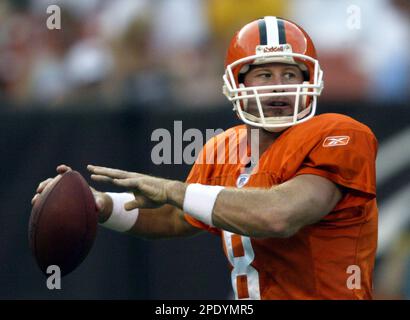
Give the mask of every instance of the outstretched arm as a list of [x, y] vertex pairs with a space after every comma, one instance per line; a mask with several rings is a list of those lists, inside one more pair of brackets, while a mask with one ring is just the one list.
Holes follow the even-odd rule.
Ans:
[[126, 233], [145, 239], [159, 239], [192, 236], [203, 231], [195, 227], [194, 227], [185, 220], [182, 210], [172, 205], [166, 205], [155, 209], [140, 209], [138, 218], [134, 226]]
[[[343, 196], [339, 187], [328, 179], [314, 175], [300, 175], [280, 185], [268, 189], [248, 188], [244, 189], [232, 188], [225, 188], [218, 195], [212, 211], [212, 223], [219, 228], [236, 233], [253, 237], [288, 237], [297, 232], [300, 228], [318, 221], [332, 210]], [[126, 209], [156, 205], [169, 204], [183, 210], [185, 195], [188, 184], [178, 181], [163, 179], [137, 173], [89, 165], [88, 169], [93, 173], [93, 180], [109, 182], [132, 191], [136, 199], [126, 204]]]

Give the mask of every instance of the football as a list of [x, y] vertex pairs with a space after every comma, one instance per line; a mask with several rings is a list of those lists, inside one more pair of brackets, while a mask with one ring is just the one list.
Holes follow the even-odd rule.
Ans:
[[59, 266], [62, 276], [66, 275], [76, 269], [86, 257], [93, 245], [96, 235], [98, 220], [98, 213], [94, 198], [89, 186], [81, 174], [75, 171], [68, 171], [62, 175], [60, 179], [56, 179], [51, 186], [46, 188], [35, 203], [31, 212], [29, 224], [29, 239], [30, 247], [38, 265], [43, 273], [47, 274], [47, 268], [52, 265]]

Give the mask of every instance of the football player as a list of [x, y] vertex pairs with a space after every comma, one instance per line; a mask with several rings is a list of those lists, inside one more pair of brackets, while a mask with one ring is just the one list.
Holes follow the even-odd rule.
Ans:
[[[233, 104], [235, 112], [244, 124], [231, 128], [207, 142], [185, 182], [164, 179], [139, 173], [89, 165], [92, 179], [111, 183], [133, 193], [108, 193], [94, 192], [100, 212], [100, 224], [118, 231], [125, 232], [149, 239], [192, 235], [205, 230], [221, 236], [225, 253], [231, 265], [232, 288], [236, 299], [372, 299], [372, 279], [377, 240], [377, 215], [375, 177], [375, 161], [377, 150], [377, 141], [371, 130], [363, 124], [345, 115], [335, 114], [315, 115], [317, 99], [323, 88], [322, 73], [312, 40], [300, 26], [286, 19], [269, 16], [250, 22], [237, 32], [230, 43], [225, 61], [224, 93]], [[207, 161], [216, 155], [219, 147], [229, 141], [229, 148], [225, 148], [225, 158], [243, 141], [250, 146], [255, 138], [260, 156], [246, 163], [240, 161], [236, 163]], [[37, 193], [41, 193], [52, 179], [40, 183]], [[60, 174], [71, 169], [63, 164], [56, 169]], [[251, 130], [258, 130], [258, 135], [250, 134]]]

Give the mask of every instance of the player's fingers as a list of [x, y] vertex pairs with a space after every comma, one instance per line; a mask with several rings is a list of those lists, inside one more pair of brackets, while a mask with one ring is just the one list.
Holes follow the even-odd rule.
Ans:
[[92, 193], [95, 200], [96, 205], [98, 210], [101, 211], [103, 210], [105, 206], [105, 202], [102, 196], [102, 193], [98, 191], [94, 188], [90, 186], [89, 187]]
[[122, 179], [126, 178], [135, 177], [141, 176], [141, 174], [126, 171], [122, 170], [104, 167], [96, 166], [92, 165], [88, 165], [87, 168], [91, 173], [101, 175], [107, 176], [113, 178], [118, 178]]
[[99, 182], [109, 183], [113, 183], [113, 179], [110, 177], [104, 176], [106, 175], [92, 174], [91, 177], [92, 180]]
[[34, 204], [37, 200], [40, 195], [38, 194], [39, 193], [35, 194], [31, 201], [31, 204], [34, 205]]
[[42, 193], [46, 191], [49, 188], [54, 185], [60, 178], [61, 180], [62, 175], [58, 175], [54, 178], [49, 178], [50, 181], [47, 181], [47, 183], [44, 183], [44, 184], [40, 189], [38, 192], [38, 193]]
[[102, 198], [101, 197], [102, 192], [98, 191], [94, 188], [90, 186], [89, 187], [95, 199], [97, 199], [97, 197], [98, 197]]
[[124, 204], [124, 207], [126, 211], [129, 211], [138, 208], [147, 208], [151, 209], [152, 208], [156, 208], [160, 206], [162, 204], [159, 204], [145, 197], [140, 195], [136, 195], [134, 200], [131, 201]]
[[49, 178], [41, 182], [38, 186], [36, 190], [37, 193], [41, 193], [48, 184], [52, 181], [53, 181], [53, 178]]
[[124, 204], [124, 207], [126, 211], [129, 211], [137, 208], [141, 208], [142, 206], [142, 201], [138, 201], [136, 198], [135, 200], [133, 200]]
[[97, 208], [98, 211], [101, 212], [104, 210], [105, 206], [105, 202], [102, 196], [98, 195], [95, 195], [95, 201]]
[[114, 179], [113, 178], [112, 183], [118, 186], [126, 188], [130, 190], [138, 189], [141, 187], [140, 178], [129, 178], [125, 179]]
[[92, 165], [88, 165], [87, 168], [90, 172], [95, 174], [102, 175], [114, 178], [125, 178], [129, 177], [130, 173], [129, 172], [117, 169], [110, 168], [97, 166]]
[[62, 174], [68, 171], [71, 171], [72, 170], [71, 167], [68, 166], [63, 164], [58, 166], [57, 165], [56, 171], [60, 174]]

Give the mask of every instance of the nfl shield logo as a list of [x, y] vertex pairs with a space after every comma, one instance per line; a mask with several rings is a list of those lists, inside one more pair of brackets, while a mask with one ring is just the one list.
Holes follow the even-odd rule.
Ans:
[[240, 188], [247, 184], [248, 180], [249, 182], [250, 174], [240, 174], [236, 182], [237, 187]]

